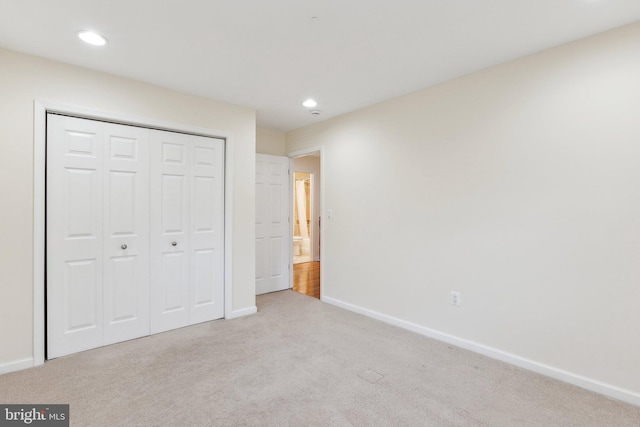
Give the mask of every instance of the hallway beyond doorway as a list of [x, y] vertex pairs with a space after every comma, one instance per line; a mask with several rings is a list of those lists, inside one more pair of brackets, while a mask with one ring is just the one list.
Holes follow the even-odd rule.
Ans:
[[310, 262], [295, 264], [293, 266], [293, 284], [292, 289], [297, 292], [319, 299], [320, 299], [320, 262], [314, 261], [316, 262]]

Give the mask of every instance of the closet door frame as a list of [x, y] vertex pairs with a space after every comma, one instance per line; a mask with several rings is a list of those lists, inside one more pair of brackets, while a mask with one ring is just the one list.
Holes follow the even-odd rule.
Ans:
[[45, 324], [45, 288], [46, 248], [45, 235], [46, 205], [45, 201], [46, 193], [46, 113], [53, 113], [88, 119], [105, 121], [115, 123], [217, 138], [225, 140], [224, 182], [224, 318], [237, 317], [248, 313], [232, 313], [232, 231], [233, 171], [234, 145], [232, 133], [225, 131], [145, 118], [109, 113], [67, 105], [53, 103], [35, 99], [34, 104], [34, 183], [33, 276], [33, 294], [34, 302], [33, 319], [34, 323], [33, 366], [45, 364], [45, 341], [46, 337]]

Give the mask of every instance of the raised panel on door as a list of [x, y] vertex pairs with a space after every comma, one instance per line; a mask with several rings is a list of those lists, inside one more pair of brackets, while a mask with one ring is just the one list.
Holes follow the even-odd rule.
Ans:
[[102, 133], [99, 125], [92, 121], [48, 114], [47, 135], [47, 312], [48, 357], [53, 358], [100, 346], [103, 341], [102, 277], [103, 273], [102, 238], [103, 207], [102, 192]]
[[[165, 315], [176, 313], [181, 313], [181, 317], [186, 316], [185, 297], [185, 289], [187, 285], [185, 278], [185, 272], [187, 269], [187, 261], [184, 251], [177, 251], [173, 252], [166, 252], [161, 254], [161, 267], [159, 281], [160, 287], [156, 290], [160, 292], [152, 296], [159, 300], [161, 313]], [[177, 327], [186, 325], [186, 321], [179, 323]]]
[[99, 262], [95, 259], [67, 261], [65, 264], [64, 280], [62, 284], [64, 288], [64, 301], [62, 305], [66, 308], [65, 313], [64, 330], [66, 334], [73, 334], [77, 332], [92, 330], [98, 327], [100, 323], [98, 316], [99, 310], [98, 306], [101, 302], [99, 296], [100, 283], [99, 270]]
[[105, 175], [104, 185], [105, 227], [104, 254], [104, 345], [148, 335], [149, 331], [149, 165], [148, 145], [149, 130], [141, 128], [105, 123], [104, 163]]
[[190, 299], [189, 322], [192, 324], [217, 319], [224, 317], [224, 147], [224, 141], [219, 139], [191, 136], [191, 171], [190, 236]]
[[150, 240], [151, 244], [150, 259], [151, 268], [150, 277], [150, 329], [152, 333], [160, 332], [189, 325], [189, 212], [188, 207], [189, 199], [189, 136], [170, 132], [152, 131], [150, 151], [150, 189], [150, 207], [152, 214], [150, 218]]
[[264, 288], [268, 280], [266, 277], [267, 268], [265, 264], [269, 261], [269, 251], [265, 248], [268, 228], [266, 226], [265, 214], [267, 213], [266, 204], [266, 200], [265, 164], [264, 155], [256, 154], [256, 194], [255, 207], [256, 211], [255, 216], [256, 229], [255, 234], [255, 276], [256, 294], [261, 294], [260, 290]]
[[255, 257], [256, 261], [255, 272], [255, 278], [256, 288], [261, 287], [265, 279], [265, 261], [264, 257], [266, 253], [264, 248], [265, 240], [265, 211], [264, 207], [265, 193], [264, 189], [265, 185], [264, 178], [264, 173], [265, 163], [260, 154], [257, 154], [256, 165], [256, 191], [255, 210], [256, 208], [255, 219], [256, 228], [255, 235]]
[[290, 287], [289, 278], [290, 248], [289, 211], [289, 158], [285, 157], [258, 154], [256, 165], [256, 293], [259, 294], [287, 289]]

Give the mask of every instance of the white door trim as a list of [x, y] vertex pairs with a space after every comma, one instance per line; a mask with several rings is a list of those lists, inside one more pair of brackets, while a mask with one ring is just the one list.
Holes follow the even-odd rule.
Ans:
[[[325, 212], [325, 165], [324, 146], [317, 146], [306, 149], [299, 150], [288, 153], [288, 157], [292, 159], [290, 163], [292, 169], [293, 167], [293, 158], [299, 157], [320, 152], [320, 180], [316, 180], [316, 185], [320, 185], [320, 204], [319, 209], [321, 214], [320, 239], [320, 298], [323, 302], [325, 298], [324, 292], [325, 264], [327, 258], [325, 257], [326, 243], [325, 232], [327, 222]], [[293, 283], [293, 259], [291, 255], [290, 259], [291, 283]], [[290, 212], [292, 212], [292, 201], [293, 193], [290, 189]], [[290, 188], [293, 184], [293, 170], [292, 171], [290, 181]], [[293, 254], [292, 248], [290, 253]]]
[[43, 365], [45, 358], [45, 287], [45, 203], [46, 129], [46, 113], [59, 113], [82, 118], [102, 120], [121, 124], [125, 124], [225, 139], [225, 169], [224, 224], [225, 271], [224, 276], [224, 306], [225, 318], [232, 318], [232, 263], [233, 187], [233, 167], [234, 145], [233, 136], [231, 132], [164, 121], [119, 114], [108, 113], [35, 99], [34, 104], [34, 159], [33, 242], [33, 288], [34, 308], [33, 317], [34, 321], [33, 366]]

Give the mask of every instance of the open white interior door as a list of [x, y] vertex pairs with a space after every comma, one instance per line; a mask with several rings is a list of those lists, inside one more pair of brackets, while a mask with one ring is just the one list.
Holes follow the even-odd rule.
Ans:
[[256, 295], [290, 288], [289, 275], [291, 242], [289, 216], [289, 171], [290, 159], [287, 157], [257, 154], [256, 159]]

